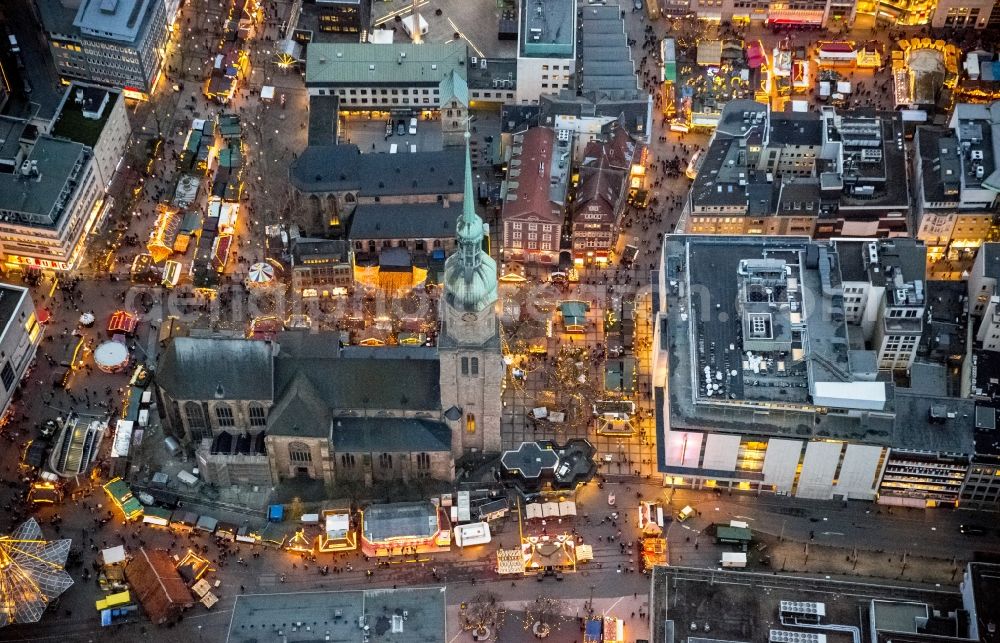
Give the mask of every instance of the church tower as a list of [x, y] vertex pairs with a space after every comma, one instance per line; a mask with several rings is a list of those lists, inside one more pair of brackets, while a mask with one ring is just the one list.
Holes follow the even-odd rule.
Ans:
[[456, 226], [457, 250], [445, 262], [443, 295], [440, 304], [441, 333], [439, 338], [440, 384], [443, 412], [452, 432], [452, 453], [457, 457], [474, 450], [480, 452], [500, 452], [501, 390], [505, 369], [500, 346], [496, 263], [483, 248], [485, 225], [475, 211], [471, 161], [469, 146], [470, 133], [466, 132], [466, 152], [463, 209]]

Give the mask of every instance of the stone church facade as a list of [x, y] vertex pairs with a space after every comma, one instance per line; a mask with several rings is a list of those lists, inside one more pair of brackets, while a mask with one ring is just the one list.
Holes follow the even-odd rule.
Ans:
[[505, 368], [500, 348], [496, 264], [482, 249], [485, 225], [475, 212], [471, 165], [467, 144], [463, 208], [456, 225], [457, 249], [446, 261], [440, 316], [442, 326], [437, 347], [341, 347], [337, 332], [286, 331], [270, 341], [213, 337], [180, 337], [173, 340], [162, 354], [156, 377], [159, 405], [167, 430], [194, 454], [205, 479], [218, 485], [273, 485], [290, 478], [308, 478], [332, 484], [351, 480], [368, 484], [387, 480], [454, 479], [455, 459], [469, 453], [500, 452], [501, 391]]

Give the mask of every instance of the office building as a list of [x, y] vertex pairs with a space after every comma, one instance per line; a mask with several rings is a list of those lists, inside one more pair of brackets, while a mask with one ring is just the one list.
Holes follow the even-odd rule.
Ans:
[[974, 324], [976, 343], [985, 351], [1000, 351], [1000, 292], [997, 287], [1000, 276], [1000, 243], [985, 243], [979, 248], [967, 280], [970, 321]]
[[917, 226], [917, 238], [926, 243], [932, 261], [963, 259], [975, 252], [988, 236], [993, 224], [992, 206], [996, 193], [983, 185], [983, 179], [993, 173], [994, 155], [989, 135], [989, 123], [975, 123], [966, 121], [957, 131], [918, 126], [914, 137], [916, 154], [914, 165], [915, 199]]
[[[163, 0], [81, 0], [75, 3], [70, 0], [38, 0], [37, 4], [58, 74], [65, 79], [78, 79], [122, 89], [127, 98], [145, 99], [152, 90], [160, 73], [172, 15], [168, 17], [168, 3]], [[169, 8], [176, 12], [176, 2], [171, 2]]]
[[352, 255], [347, 241], [316, 238], [304, 238], [300, 237], [292, 241], [291, 256], [291, 275], [293, 292], [303, 297], [327, 297], [345, 293], [353, 284], [353, 264]]
[[[873, 350], [852, 336], [847, 310], [846, 286], [842, 273], [845, 258], [833, 243], [793, 237], [782, 238], [671, 236], [665, 240], [658, 283], [652, 377], [656, 403], [660, 469], [667, 485], [678, 487], [722, 487], [780, 493], [809, 498], [877, 499], [881, 503], [919, 506], [954, 505], [974, 447], [971, 421], [972, 401], [949, 397], [936, 384], [944, 379], [914, 374], [909, 387], [897, 386], [880, 372], [879, 352], [893, 365], [910, 360], [907, 353], [890, 338], [896, 330], [878, 331], [879, 320], [896, 319], [895, 310], [909, 310], [909, 301], [893, 294], [884, 300], [884, 313], [875, 317]], [[906, 262], [892, 258], [892, 249], [879, 247], [881, 265], [901, 264], [903, 288], [910, 297], [910, 262], [921, 265], [916, 252]], [[958, 483], [940, 484], [943, 469]]]
[[701, 162], [678, 228], [695, 234], [808, 235], [817, 238], [890, 236], [908, 231], [909, 194], [901, 118], [898, 113], [855, 110], [841, 114], [831, 107], [824, 107], [819, 114], [772, 114], [766, 105], [752, 101], [741, 100], [728, 102]]
[[[329, 33], [344, 33], [359, 34], [370, 29], [371, 19], [372, 0], [314, 0], [307, 4], [307, 10], [314, 11], [318, 16], [319, 31]], [[308, 4], [314, 5], [314, 9], [309, 7]]]
[[[368, 638], [374, 643], [393, 640], [432, 641], [446, 640], [448, 631], [445, 587], [440, 587], [390, 589], [252, 594], [241, 594], [236, 597], [226, 643], [259, 643], [266, 633], [281, 631], [277, 636], [291, 642], [310, 639], [350, 640]], [[287, 622], [289, 627], [277, 626]]]
[[890, 240], [836, 241], [839, 256], [844, 295], [843, 308], [848, 322], [861, 328], [863, 338], [876, 354], [879, 370], [907, 370], [913, 364], [924, 329], [924, 319], [927, 305], [926, 278], [926, 249], [910, 239], [898, 238]]
[[662, 7], [665, 14], [672, 17], [686, 17], [693, 14], [699, 19], [714, 22], [731, 22], [735, 24], [758, 24], [762, 22], [774, 26], [793, 26], [809, 28], [825, 27], [831, 29], [852, 25], [855, 14], [855, 0], [797, 0], [790, 2], [774, 3], [763, 0], [663, 0]]
[[653, 109], [651, 96], [640, 88], [622, 16], [617, 6], [589, 5], [579, 11], [579, 44], [576, 48], [576, 75], [574, 83], [568, 87], [543, 86], [540, 101], [542, 125], [573, 131], [576, 141], [575, 162], [581, 161], [580, 154], [589, 141], [601, 138], [611, 123], [618, 122], [637, 140], [648, 143]]
[[502, 209], [503, 229], [503, 256], [505, 260], [528, 263], [557, 264], [568, 184], [572, 133], [567, 130], [556, 131], [546, 127], [537, 127], [513, 136], [512, 155], [508, 165], [507, 190]]
[[518, 4], [518, 17], [519, 27], [518, 36], [516, 97], [519, 104], [537, 104], [541, 95], [574, 88], [573, 79], [576, 69], [575, 53], [576, 49], [576, 25], [577, 13], [575, 0], [527, 0]]
[[43, 329], [38, 320], [29, 291], [24, 287], [0, 283], [0, 323], [3, 329], [0, 335], [0, 381], [4, 385], [0, 389], [0, 415], [4, 415], [10, 404], [13, 396], [35, 354], [42, 337]]
[[410, 115], [425, 111], [437, 112], [445, 101], [455, 92], [455, 86], [465, 86], [466, 44], [459, 40], [444, 44], [425, 44], [313, 43], [308, 50], [306, 60], [306, 87], [310, 96], [336, 96], [340, 99], [339, 108], [346, 111], [380, 111]]
[[68, 89], [53, 120], [50, 134], [39, 134], [23, 121], [7, 118], [0, 119], [0, 125], [6, 132], [5, 142], [0, 148], [0, 243], [5, 265], [60, 270], [72, 269], [80, 259], [87, 236], [109, 212], [111, 201], [104, 196], [124, 153], [130, 130], [122, 92], [74, 83]]

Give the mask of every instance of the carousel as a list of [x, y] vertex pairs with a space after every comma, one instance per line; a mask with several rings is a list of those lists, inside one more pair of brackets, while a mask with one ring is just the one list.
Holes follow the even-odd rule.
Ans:
[[102, 372], [109, 373], [118, 373], [123, 371], [127, 367], [129, 360], [129, 352], [124, 343], [112, 340], [101, 343], [95, 350], [93, 354], [95, 364]]
[[249, 288], [267, 286], [272, 284], [275, 280], [276, 275], [274, 267], [268, 263], [261, 262], [251, 265], [244, 284]]

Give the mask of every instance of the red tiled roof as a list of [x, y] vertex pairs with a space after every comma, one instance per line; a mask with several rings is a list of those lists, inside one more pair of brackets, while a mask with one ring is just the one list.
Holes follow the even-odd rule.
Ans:
[[550, 201], [549, 196], [552, 154], [555, 143], [555, 133], [553, 129], [540, 127], [527, 130], [523, 135], [520, 154], [511, 159], [520, 159], [520, 166], [511, 165], [511, 170], [518, 170], [517, 176], [509, 175], [508, 179], [510, 183], [516, 182], [516, 200], [504, 202], [502, 215], [505, 219], [518, 218], [522, 220], [536, 219], [557, 223], [562, 221], [562, 209], [560, 204]]
[[188, 588], [174, 566], [174, 562], [166, 552], [155, 550], [151, 551], [141, 548], [125, 567], [125, 575], [135, 595], [154, 624], [162, 624], [179, 617], [181, 610], [193, 606], [194, 600]]

